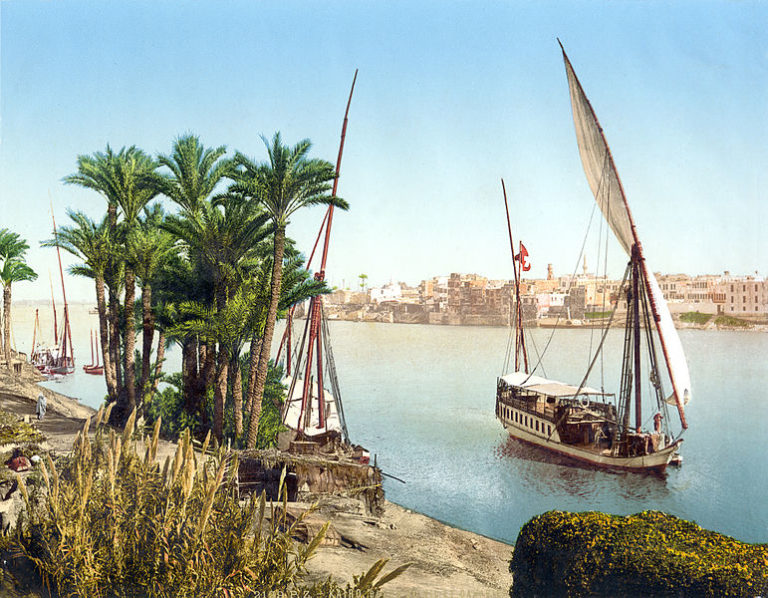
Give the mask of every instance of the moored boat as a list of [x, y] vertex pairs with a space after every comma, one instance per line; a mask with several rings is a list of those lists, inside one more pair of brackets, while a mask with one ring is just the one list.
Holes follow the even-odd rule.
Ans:
[[[612, 312], [587, 371], [578, 385], [571, 385], [537, 376], [536, 371], [541, 362], [534, 365], [529, 362], [521, 318], [515, 318], [515, 370], [497, 378], [496, 415], [512, 437], [593, 466], [639, 472], [663, 472], [670, 463], [681, 461], [678, 453], [687, 424], [684, 408], [691, 396], [691, 384], [686, 359], [665, 300], [653, 275], [647, 265], [634, 221], [609, 148], [600, 125], [563, 48], [577, 140], [583, 167], [595, 199], [615, 237], [630, 259]], [[619, 393], [609, 393], [588, 386], [589, 377], [600, 356], [620, 299], [627, 304]], [[517, 291], [515, 301], [516, 313], [520, 313], [519, 279], [522, 263], [518, 254], [513, 261]], [[676, 405], [681, 429], [675, 435], [671, 430], [668, 405]], [[664, 391], [662, 381], [662, 361], [671, 387], [670, 395]], [[510, 243], [512, 239], [507, 208]]]

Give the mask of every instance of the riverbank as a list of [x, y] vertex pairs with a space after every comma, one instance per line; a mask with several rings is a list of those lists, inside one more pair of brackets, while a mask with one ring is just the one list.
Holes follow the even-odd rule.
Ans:
[[[497, 314], [467, 314], [415, 311], [384, 306], [364, 305], [350, 309], [344, 305], [325, 305], [326, 316], [331, 320], [372, 323], [413, 324], [459, 327], [508, 327], [508, 317]], [[764, 320], [758, 321], [742, 320], [728, 316], [712, 314], [708, 321], [701, 323], [680, 319], [686, 313], [672, 313], [673, 320], [678, 330], [714, 330], [768, 332], [768, 325]], [[531, 329], [539, 328], [550, 329], [604, 329], [607, 320], [593, 319], [575, 319], [548, 317], [525, 321], [525, 327]], [[617, 312], [611, 324], [611, 328], [623, 328], [625, 324], [626, 312]]]
[[[407, 562], [413, 564], [406, 572], [385, 586], [385, 596], [433, 595], [438, 596], [507, 596], [512, 579], [508, 569], [513, 546], [455, 528], [385, 500], [382, 513], [376, 516], [367, 514], [361, 501], [336, 497], [318, 496], [318, 511], [312, 515], [313, 521], [331, 521], [334, 541], [327, 542], [309, 563], [308, 581], [323, 580], [330, 576], [345, 584], [383, 557], [390, 560], [384, 573]], [[0, 408], [28, 420], [44, 434], [45, 440], [39, 448], [61, 454], [68, 452], [85, 419], [95, 414], [94, 410], [65, 395], [45, 389], [49, 411], [39, 423], [34, 416], [35, 404], [40, 388], [37, 383], [43, 379], [33, 367], [25, 365], [19, 375], [2, 368], [0, 372]], [[158, 448], [158, 458], [175, 452], [175, 443], [163, 442]], [[309, 505], [294, 503], [289, 508], [303, 509]]]

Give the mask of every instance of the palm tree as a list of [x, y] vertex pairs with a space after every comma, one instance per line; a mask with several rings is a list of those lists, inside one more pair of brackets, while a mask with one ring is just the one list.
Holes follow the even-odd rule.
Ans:
[[108, 205], [108, 223], [113, 234], [117, 224], [117, 212], [118, 206], [117, 197], [119, 193], [119, 181], [115, 178], [114, 165], [117, 159], [125, 154], [126, 148], [121, 149], [116, 155], [108, 144], [105, 152], [96, 152], [92, 155], [78, 155], [77, 160], [77, 173], [64, 177], [63, 181], [67, 184], [73, 184], [96, 191], [104, 197]]
[[[29, 247], [27, 243], [16, 233], [13, 232], [3, 227], [0, 231], [0, 267], [3, 267], [8, 260], [21, 259]], [[5, 318], [4, 333], [0, 338], [0, 350], [5, 356], [9, 355], [10, 319], [6, 315]]]
[[[77, 159], [77, 172], [63, 178], [64, 182], [96, 191], [107, 201], [107, 211], [110, 237], [116, 245], [120, 239], [118, 228], [118, 210], [122, 207], [129, 229], [133, 224], [132, 220], [157, 192], [157, 181], [151, 179], [150, 175], [157, 166], [146, 154], [134, 146], [124, 147], [116, 154], [108, 144], [104, 152], [96, 152], [92, 155], [79, 155]], [[109, 291], [110, 355], [114, 365], [119, 397], [127, 396], [127, 400], [120, 399], [121, 403], [135, 403], [133, 363], [133, 347], [135, 340], [131, 323], [134, 319], [132, 314], [135, 291], [134, 276], [131, 269], [125, 267], [124, 252], [115, 251], [105, 273], [105, 282]], [[120, 347], [121, 336], [119, 294], [124, 283], [126, 296], [130, 301], [126, 306], [126, 323], [131, 332], [125, 335], [125, 361], [130, 363], [130, 367], [121, 368]], [[119, 409], [113, 409], [113, 418], [127, 417], [131, 410], [125, 405], [121, 404]], [[120, 370], [125, 370], [125, 382]], [[154, 190], [147, 194], [147, 188]]]
[[[211, 286], [210, 296], [197, 302], [221, 312], [258, 263], [257, 251], [269, 233], [265, 226], [269, 216], [260, 212], [251, 204], [235, 196], [228, 195], [217, 198], [216, 206], [204, 201], [196, 213], [168, 216], [163, 227], [181, 241], [190, 262], [195, 263], [202, 278], [209, 279]], [[184, 383], [188, 409], [197, 409], [208, 381], [204, 376], [196, 389]], [[213, 374], [214, 345], [206, 347], [204, 371]], [[195, 368], [186, 367], [186, 376]], [[201, 338], [204, 344], [206, 338], [211, 339], [211, 335]], [[185, 330], [182, 326], [176, 330]]]
[[[122, 150], [113, 161], [112, 170], [116, 184], [114, 189], [116, 201], [122, 215], [121, 228], [121, 238], [127, 246], [132, 232], [139, 224], [139, 215], [149, 201], [161, 192], [160, 177], [155, 172], [159, 164], [138, 148], [132, 146], [126, 150]], [[125, 297], [124, 301], [125, 315], [124, 350], [124, 383], [126, 398], [122, 409], [117, 411], [119, 416], [126, 417], [136, 406], [135, 361], [134, 351], [136, 338], [135, 329], [135, 274], [136, 266], [129, 252], [125, 255]]]
[[272, 221], [273, 229], [273, 257], [269, 304], [257, 367], [255, 388], [246, 446], [253, 448], [256, 444], [261, 403], [267, 376], [271, 345], [279, 303], [286, 230], [291, 215], [303, 207], [321, 204], [347, 209], [348, 205], [345, 201], [329, 194], [331, 182], [335, 177], [335, 168], [328, 161], [308, 158], [311, 145], [309, 140], [302, 140], [292, 148], [283, 145], [279, 132], [274, 135], [271, 145], [263, 136], [269, 159], [267, 163], [257, 164], [238, 152], [234, 158], [238, 170], [232, 177], [235, 181], [230, 190], [250, 198], [264, 208]]
[[155, 326], [152, 299], [152, 285], [158, 272], [176, 252], [175, 239], [161, 228], [165, 215], [160, 203], [156, 203], [144, 209], [144, 217], [136, 228], [129, 233], [127, 241], [128, 254], [141, 284], [142, 308], [142, 324], [143, 332], [141, 381], [139, 386], [142, 402], [149, 389], [151, 351]]
[[202, 205], [211, 195], [221, 179], [231, 173], [232, 166], [230, 161], [221, 159], [226, 152], [226, 147], [206, 148], [201, 144], [198, 136], [186, 135], [175, 139], [172, 155], [158, 155], [158, 163], [171, 171], [171, 176], [164, 176], [162, 192], [186, 211], [192, 213], [198, 212]]
[[10, 344], [11, 302], [11, 287], [14, 282], [29, 281], [33, 281], [37, 278], [37, 274], [20, 258], [12, 258], [10, 259], [5, 259], [0, 270], [0, 282], [3, 287], [4, 334], [4, 352], [7, 367], [10, 369], [11, 365]]
[[68, 211], [68, 215], [75, 225], [61, 227], [56, 239], [45, 241], [40, 245], [48, 247], [57, 246], [82, 260], [83, 264], [70, 268], [70, 273], [94, 279], [99, 321], [99, 337], [103, 359], [105, 380], [110, 401], [116, 401], [118, 393], [117, 373], [110, 349], [110, 336], [105, 291], [105, 277], [113, 258], [114, 249], [107, 216], [98, 225], [82, 212]]
[[214, 394], [214, 413], [213, 430], [214, 436], [221, 444], [223, 437], [224, 412], [228, 386], [228, 373], [234, 348], [248, 322], [253, 306], [246, 288], [241, 286], [222, 307], [216, 305], [210, 307], [197, 303], [187, 303], [180, 306], [189, 318], [178, 326], [177, 331], [195, 334], [203, 338], [210, 347], [218, 345], [215, 373]]

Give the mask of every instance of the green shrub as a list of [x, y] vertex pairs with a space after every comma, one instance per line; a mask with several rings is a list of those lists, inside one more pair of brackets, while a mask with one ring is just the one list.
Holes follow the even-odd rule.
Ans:
[[698, 312], [688, 312], [680, 314], [680, 321], [700, 325], [704, 325], [712, 319], [712, 315], [708, 314], [703, 314], [697, 311]]
[[23, 443], [38, 443], [44, 440], [43, 435], [33, 426], [25, 422], [14, 414], [8, 411], [0, 409], [0, 445]]
[[[304, 547], [291, 539], [302, 518], [290, 525], [286, 519], [286, 493], [281, 479], [282, 510], [272, 509], [277, 514], [269, 518], [265, 496], [251, 497], [245, 506], [239, 502], [233, 478], [237, 468], [237, 459], [220, 451], [211, 459], [204, 457], [210, 435], [206, 439], [201, 456], [194, 453], [189, 432], [183, 433], [175, 455], [160, 466], [155, 459], [161, 422], [157, 420], [151, 437], [143, 440], [143, 458], [132, 438], [136, 412], [131, 415], [121, 436], [110, 430], [107, 436], [98, 423], [108, 420], [108, 410], [101, 409], [96, 418], [97, 434], [93, 443], [88, 439], [88, 420], [76, 440], [71, 457], [55, 464], [50, 457], [41, 466], [41, 484], [29, 487], [18, 477], [25, 506], [17, 525], [12, 547], [34, 564], [43, 585], [55, 596], [124, 597], [247, 597], [259, 592], [289, 591], [299, 588], [306, 560], [313, 555], [328, 526]], [[387, 576], [365, 588], [356, 583], [359, 596], [374, 595]]]
[[589, 320], [592, 319], [605, 319], [611, 316], [613, 312], [611, 311], [589, 312], [585, 312], [585, 319]]
[[736, 327], [749, 327], [752, 325], [750, 323], [744, 320], [735, 317], [724, 315], [715, 317], [715, 323], [717, 326]]
[[[186, 410], [183, 392], [183, 381], [181, 373], [174, 373], [163, 376], [163, 381], [169, 385], [154, 394], [144, 405], [144, 415], [147, 425], [152, 426], [156, 421], [161, 420], [161, 437], [176, 441], [184, 430], [190, 429], [195, 437], [202, 439], [207, 430], [202, 421], [199, 413], [191, 413]], [[281, 367], [270, 364], [264, 391], [256, 445], [259, 450], [276, 446], [278, 433], [284, 429], [280, 419], [280, 410], [286, 396], [286, 387], [280, 382], [283, 376]], [[244, 448], [245, 438], [235, 438], [234, 409], [234, 398], [230, 386], [226, 400], [223, 435], [225, 439], [231, 439], [232, 448]], [[240, 357], [243, 393], [247, 393], [248, 379], [249, 354]], [[205, 402], [205, 408], [208, 425], [213, 421], [213, 390], [209, 389]], [[250, 414], [243, 405], [243, 429], [247, 431], [250, 419]]]
[[662, 512], [648, 511], [625, 517], [595, 512], [577, 513], [550, 511], [531, 520], [521, 528], [510, 565], [515, 580], [509, 595], [513, 597], [553, 596], [558, 597], [616, 596], [723, 597], [756, 597], [768, 591], [768, 545], [746, 544]]

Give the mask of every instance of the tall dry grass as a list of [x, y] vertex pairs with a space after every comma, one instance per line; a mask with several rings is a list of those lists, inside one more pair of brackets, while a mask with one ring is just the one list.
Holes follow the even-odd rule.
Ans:
[[[306, 562], [321, 543], [328, 525], [307, 545], [297, 544], [292, 537], [303, 517], [290, 524], [286, 521], [287, 492], [281, 479], [282, 509], [269, 509], [264, 494], [242, 503], [238, 499], [234, 477], [237, 471], [237, 458], [217, 448], [208, 458], [210, 434], [200, 454], [194, 452], [189, 432], [182, 434], [173, 458], [168, 457], [162, 467], [155, 461], [161, 422], [157, 420], [152, 434], [139, 441], [134, 439], [135, 413], [131, 415], [121, 435], [101, 425], [109, 419], [109, 408], [97, 413], [95, 441], [89, 439], [90, 420], [78, 435], [70, 457], [54, 463], [49, 455], [40, 468], [41, 483], [29, 487], [19, 478], [25, 508], [16, 528], [15, 548], [33, 562], [43, 584], [55, 595], [100, 597], [242, 597], [300, 588]], [[303, 590], [314, 596], [335, 592], [366, 596], [376, 595], [381, 585], [405, 570], [403, 566], [377, 580], [386, 562], [380, 561], [344, 589], [329, 581]]]

